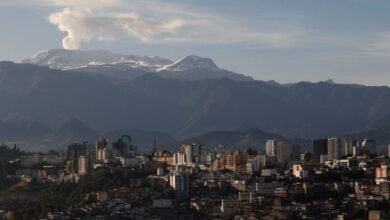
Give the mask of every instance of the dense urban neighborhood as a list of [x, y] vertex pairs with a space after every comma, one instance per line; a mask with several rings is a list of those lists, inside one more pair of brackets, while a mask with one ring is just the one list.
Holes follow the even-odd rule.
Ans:
[[152, 152], [143, 152], [132, 144], [132, 138], [127, 134], [116, 140], [110, 140], [102, 136], [94, 143], [75, 143], [68, 146], [66, 150], [41, 153], [20, 151], [16, 145], [12, 147], [4, 145], [0, 147], [1, 164], [0, 169], [1, 180], [0, 208], [3, 219], [250, 219], [385, 219], [390, 218], [390, 204], [388, 199], [390, 195], [390, 144], [386, 155], [379, 153], [374, 139], [355, 140], [335, 137], [314, 140], [310, 150], [300, 151], [301, 146], [273, 139], [267, 140], [263, 147], [257, 146], [240, 149], [228, 148], [222, 145], [210, 146], [194, 143], [181, 145], [174, 151], [165, 150], [154, 141]]
[[390, 1], [354, 0], [259, 0], [253, 1], [219, 0], [0, 0], [0, 220], [308, 220], [390, 220]]

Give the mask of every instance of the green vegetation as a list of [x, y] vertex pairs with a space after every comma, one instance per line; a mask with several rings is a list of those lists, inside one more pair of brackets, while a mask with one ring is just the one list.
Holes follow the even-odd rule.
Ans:
[[13, 184], [16, 182], [14, 181], [10, 180], [6, 177], [9, 175], [15, 174], [16, 170], [20, 168], [21, 167], [20, 164], [17, 163], [11, 164], [7, 162], [0, 162], [0, 180], [1, 178], [0, 185], [0, 191], [1, 191], [9, 187]]
[[0, 145], [0, 161], [3, 162], [7, 162], [11, 160], [13, 160], [19, 157], [24, 154], [26, 153], [24, 152], [19, 149], [18, 149], [16, 145], [12, 145], [14, 146], [12, 148], [7, 145], [3, 143], [3, 144]]
[[76, 210], [89, 201], [86, 198], [87, 194], [93, 192], [110, 190], [116, 188], [125, 187], [129, 187], [129, 183], [131, 179], [144, 178], [151, 173], [151, 171], [143, 169], [120, 168], [112, 170], [105, 168], [100, 168], [90, 175], [82, 177], [78, 183], [59, 183], [51, 184], [50, 186], [40, 190], [38, 198], [34, 198], [30, 201], [9, 201], [0, 203], [0, 209], [13, 210], [17, 210], [14, 215], [15, 219], [31, 219], [32, 216], [37, 217], [45, 217], [40, 215], [44, 213], [67, 210], [69, 211]]

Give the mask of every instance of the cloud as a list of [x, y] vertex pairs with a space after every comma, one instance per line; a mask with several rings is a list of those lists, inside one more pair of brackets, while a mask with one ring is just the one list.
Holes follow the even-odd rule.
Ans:
[[284, 47], [292, 47], [300, 43], [305, 32], [301, 25], [289, 16], [281, 16], [259, 15], [254, 27], [248, 24], [252, 21], [243, 20], [230, 16], [212, 11], [206, 8], [202, 8], [180, 4], [170, 4], [159, 1], [134, 1], [130, 8], [148, 16], [157, 16], [163, 18], [180, 18], [183, 24], [182, 28], [169, 35], [162, 36], [153, 39], [148, 43], [165, 44], [178, 44], [182, 43], [201, 44], [238, 44], [255, 47], [279, 48]]
[[[304, 33], [298, 30], [284, 31], [285, 32], [271, 30], [255, 31], [244, 27], [238, 23], [233, 21], [223, 22], [215, 20], [213, 22], [191, 21], [187, 20], [186, 23], [187, 25], [179, 31], [178, 35], [181, 42], [190, 42], [200, 44], [237, 44], [258, 47], [267, 47], [274, 48], [291, 47], [297, 44], [299, 37]], [[174, 43], [178, 39], [174, 37], [172, 38], [161, 39], [161, 42], [169, 42]]]
[[49, 20], [52, 24], [56, 25], [60, 31], [68, 33], [67, 35], [63, 40], [63, 47], [66, 49], [79, 49], [81, 42], [85, 41], [110, 39], [114, 38], [122, 33], [125, 33], [142, 41], [143, 42], [148, 42], [154, 36], [165, 32], [169, 32], [181, 27], [182, 23], [178, 20], [176, 20], [164, 23], [146, 20], [141, 18], [135, 14], [130, 13], [126, 14], [120, 14], [98, 15], [89, 9], [75, 9], [65, 8], [63, 11], [50, 15]]
[[261, 20], [256, 23], [257, 27], [251, 27], [242, 21], [204, 9], [200, 9], [181, 4], [173, 4], [162, 1], [146, 1], [98, 0], [36, 0], [39, 4], [49, 7], [61, 7], [61, 11], [49, 15], [49, 21], [61, 31], [67, 33], [63, 40], [63, 48], [68, 49], [78, 49], [82, 43], [94, 40], [110, 40], [122, 37], [130, 37], [145, 44], [236, 44], [257, 47], [292, 47], [298, 44], [305, 32], [297, 24], [293, 24], [285, 19], [281, 21], [259, 16]]
[[90, 8], [88, 9], [97, 8], [102, 8], [121, 7], [124, 3], [120, 0], [34, 0], [39, 4], [41, 4], [47, 6], [59, 7], [68, 8], [84, 8], [82, 9]]
[[368, 48], [366, 53], [369, 54], [379, 56], [390, 56], [390, 32], [382, 32], [374, 34], [372, 42], [368, 45]]
[[48, 7], [65, 8], [69, 7], [70, 8], [95, 8], [93, 9], [100, 8], [108, 8], [119, 7], [123, 6], [124, 1], [120, 0], [1, 0], [0, 2], [0, 6], [26, 7]]

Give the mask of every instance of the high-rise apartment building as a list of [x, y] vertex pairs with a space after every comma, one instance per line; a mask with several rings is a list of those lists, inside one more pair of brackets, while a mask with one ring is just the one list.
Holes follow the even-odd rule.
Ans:
[[321, 162], [321, 155], [327, 155], [328, 152], [327, 145], [328, 140], [326, 139], [316, 139], [318, 140], [314, 140], [314, 160], [315, 164], [320, 164]]
[[104, 137], [100, 137], [96, 143], [95, 149], [96, 153], [96, 160], [100, 162], [108, 162], [110, 158], [109, 144], [109, 140], [108, 139]]
[[369, 139], [366, 138], [362, 143], [362, 150], [367, 153], [376, 153], [376, 144], [375, 140]]
[[86, 142], [82, 143], [75, 143], [68, 146], [67, 153], [67, 158], [72, 164], [72, 170], [70, 170], [74, 173], [78, 173], [79, 168], [78, 164], [78, 160], [80, 156], [86, 156], [87, 154], [87, 147], [88, 143]]
[[[332, 137], [327, 139], [327, 160], [336, 160], [340, 159], [342, 155], [346, 155], [343, 152], [343, 148], [344, 150], [346, 145], [346, 141], [347, 140], [336, 137]], [[345, 153], [345, 150], [344, 151]]]
[[78, 174], [80, 175], [84, 175], [89, 173], [89, 158], [85, 156], [80, 156], [78, 159]]
[[280, 141], [276, 141], [275, 150], [275, 155], [276, 163], [280, 165], [283, 165], [287, 163], [290, 159], [289, 145]]
[[274, 139], [270, 139], [272, 140], [267, 140], [266, 143], [266, 155], [269, 156], [275, 156], [275, 150], [276, 140]]
[[353, 151], [352, 152], [352, 153], [349, 154], [353, 154], [351, 155], [355, 157], [358, 156], [361, 152], [361, 148], [359, 146], [359, 142], [357, 140], [351, 139], [352, 140], [348, 140], [347, 145], [348, 145], [348, 149]]
[[175, 192], [178, 197], [187, 197], [189, 192], [189, 178], [188, 174], [180, 172], [173, 172], [169, 177], [169, 182], [170, 186], [174, 189]]
[[190, 166], [194, 164], [205, 163], [207, 162], [207, 158], [208, 152], [206, 147], [202, 145], [198, 144], [194, 144], [190, 145], [182, 145], [181, 148], [181, 152], [184, 152], [186, 159], [187, 165]]
[[283, 142], [278, 140], [272, 139], [266, 141], [266, 155], [271, 157], [275, 157], [276, 163], [280, 165], [285, 164], [289, 159], [290, 161], [290, 153], [288, 144], [286, 144]]
[[114, 157], [132, 157], [136, 156], [137, 152], [137, 147], [133, 145], [132, 146], [132, 141], [131, 137], [127, 135], [124, 135], [112, 144]]
[[101, 136], [96, 143], [96, 151], [100, 150], [101, 149], [108, 148], [109, 146], [109, 140], [106, 138]]
[[176, 165], [187, 165], [187, 163], [186, 154], [179, 152], [174, 153], [174, 159], [173, 164]]

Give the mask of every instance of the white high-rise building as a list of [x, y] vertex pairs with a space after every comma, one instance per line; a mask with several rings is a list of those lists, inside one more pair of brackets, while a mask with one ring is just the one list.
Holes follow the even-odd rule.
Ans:
[[84, 156], [80, 156], [78, 159], [78, 174], [83, 175], [87, 174], [88, 172], [89, 165], [88, 161], [88, 157]]
[[276, 143], [277, 141], [273, 139], [269, 140], [267, 140], [266, 143], [266, 155], [269, 156], [275, 156], [275, 149]]
[[178, 152], [174, 154], [174, 165], [187, 165], [187, 163], [186, 154], [185, 154]]
[[341, 141], [342, 153], [341, 151], [342, 156], [345, 155], [353, 155], [353, 144], [349, 142], [344, 138], [342, 138]]
[[[330, 160], [336, 160], [340, 159], [341, 156], [344, 155], [346, 146], [346, 141], [345, 139], [341, 139], [337, 137], [332, 137], [327, 139], [327, 159]], [[343, 151], [344, 148], [344, 153]]]
[[[274, 164], [275, 157], [273, 157], [267, 156], [263, 154], [264, 155], [257, 155], [254, 157], [250, 159], [247, 159], [246, 168], [246, 172], [250, 174], [252, 174], [255, 172], [261, 171], [260, 170], [260, 169], [266, 166], [267, 162]], [[274, 160], [271, 160], [272, 159]]]
[[207, 154], [208, 152], [205, 146], [198, 144], [194, 144], [190, 145], [185, 145], [184, 148], [184, 152], [186, 156], [186, 160], [187, 166], [191, 166], [194, 164], [199, 164], [206, 163], [207, 161]]
[[290, 158], [289, 145], [280, 141], [276, 141], [275, 150], [275, 155], [276, 163], [279, 164], [284, 164], [290, 160]]
[[348, 146], [352, 148], [352, 156], [355, 157], [359, 155], [361, 150], [359, 146], [359, 142], [356, 140], [349, 140], [348, 142]]
[[192, 159], [193, 159], [192, 149], [191, 145], [185, 145], [184, 148], [184, 152], [186, 156], [186, 160], [187, 166], [189, 166], [193, 163]]
[[281, 164], [286, 164], [284, 163], [290, 159], [289, 145], [277, 140], [274, 139], [270, 139], [272, 140], [267, 140], [266, 145], [266, 156], [275, 157], [276, 163], [280, 165]]
[[110, 150], [108, 148], [104, 148], [102, 149], [98, 149], [97, 154], [97, 161], [102, 162], [103, 162], [107, 163], [110, 159]]

